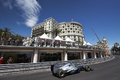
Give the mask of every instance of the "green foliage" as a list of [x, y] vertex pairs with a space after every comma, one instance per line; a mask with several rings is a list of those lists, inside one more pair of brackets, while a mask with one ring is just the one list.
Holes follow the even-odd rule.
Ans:
[[114, 47], [117, 47], [115, 48], [119, 47], [119, 43], [115, 42], [117, 43], [114, 43]]
[[53, 29], [52, 33], [55, 34], [56, 37], [62, 30], [61, 30], [57, 28], [56, 28], [54, 29]]
[[13, 34], [10, 30], [9, 28], [5, 27], [4, 29], [0, 29], [0, 39], [3, 38], [7, 40], [10, 38], [19, 39], [25, 38], [24, 37], [18, 34]]
[[111, 51], [113, 51], [115, 53], [120, 53], [120, 47], [119, 43], [115, 42], [117, 43], [114, 43], [114, 45], [111, 49]]
[[[2, 45], [12, 45], [10, 44], [14, 45], [21, 45], [22, 44], [22, 40], [24, 37], [18, 34], [16, 34], [12, 32], [11, 32], [9, 28], [5, 27], [4, 29], [0, 29], [0, 39], [1, 43], [0, 44], [2, 43]], [[11, 42], [12, 43], [10, 43], [10, 42]]]
[[83, 45], [84, 41], [83, 43], [83, 39], [81, 42], [80, 39], [78, 39], [77, 44], [82, 45]]

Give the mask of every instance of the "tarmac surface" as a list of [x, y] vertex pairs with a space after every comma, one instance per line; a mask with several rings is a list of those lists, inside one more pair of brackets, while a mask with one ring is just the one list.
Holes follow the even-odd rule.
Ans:
[[16, 74], [6, 75], [0, 76], [0, 80], [61, 80], [59, 79], [64, 80], [120, 80], [120, 57], [119, 55], [114, 57], [116, 57], [116, 58], [110, 61], [98, 64], [92, 65], [90, 66], [95, 70], [93, 71], [88, 72], [82, 71], [80, 73], [72, 75], [67, 76], [63, 78], [58, 78], [52, 75], [53, 74], [49, 71], [41, 72], [32, 73], [20, 74]]

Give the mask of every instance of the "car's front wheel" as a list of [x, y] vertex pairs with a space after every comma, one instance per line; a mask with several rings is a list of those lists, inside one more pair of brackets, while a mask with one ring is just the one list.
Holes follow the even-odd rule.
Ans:
[[58, 77], [61, 78], [65, 77], [65, 71], [61, 69], [58, 71]]
[[87, 72], [91, 70], [92, 69], [88, 66], [85, 66], [85, 71], [87, 71]]

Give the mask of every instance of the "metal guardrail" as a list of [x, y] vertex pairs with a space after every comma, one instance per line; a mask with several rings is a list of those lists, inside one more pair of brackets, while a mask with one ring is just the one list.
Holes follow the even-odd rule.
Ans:
[[[0, 75], [9, 74], [19, 72], [28, 72], [41, 71], [50, 70], [50, 66], [55, 63], [60, 62], [64, 62], [62, 61], [48, 61], [50, 62], [46, 62], [32, 63], [24, 63], [10, 64], [0, 64]], [[93, 59], [89, 59], [83, 60], [85, 59], [78, 60], [74, 60], [64, 61], [67, 62], [71, 62], [79, 64], [83, 64], [88, 65], [96, 64], [104, 62], [109, 61], [115, 58], [115, 57], [111, 55], [111, 56], [100, 58]]]

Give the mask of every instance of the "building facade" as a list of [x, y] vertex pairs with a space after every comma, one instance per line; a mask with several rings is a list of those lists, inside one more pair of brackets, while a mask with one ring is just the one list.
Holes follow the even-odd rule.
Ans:
[[40, 36], [44, 33], [45, 33], [49, 36], [48, 37], [52, 38], [56, 37], [55, 33], [53, 33], [53, 30], [57, 28], [59, 30], [61, 30], [59, 34], [58, 34], [64, 41], [66, 37], [68, 37], [72, 40], [80, 44], [83, 44], [84, 40], [84, 37], [83, 28], [81, 24], [77, 22], [72, 21], [70, 22], [65, 22], [59, 23], [54, 19], [50, 17], [51, 18], [46, 19], [41, 23], [37, 25], [32, 28], [31, 36], [33, 37], [37, 37]]
[[50, 17], [51, 18], [46, 19], [41, 23], [37, 25], [35, 25], [32, 29], [31, 36], [34, 37], [40, 36], [44, 33], [47, 33], [48, 37], [53, 38], [54, 36], [54, 34], [52, 32], [54, 28], [58, 26], [58, 22], [54, 19]]
[[63, 22], [59, 24], [59, 29], [61, 29], [61, 33], [59, 34], [61, 38], [65, 40], [66, 37], [68, 37], [74, 41], [79, 43], [82, 44], [83, 44], [84, 40], [83, 28], [81, 24], [80, 23], [71, 21], [72, 22]]

